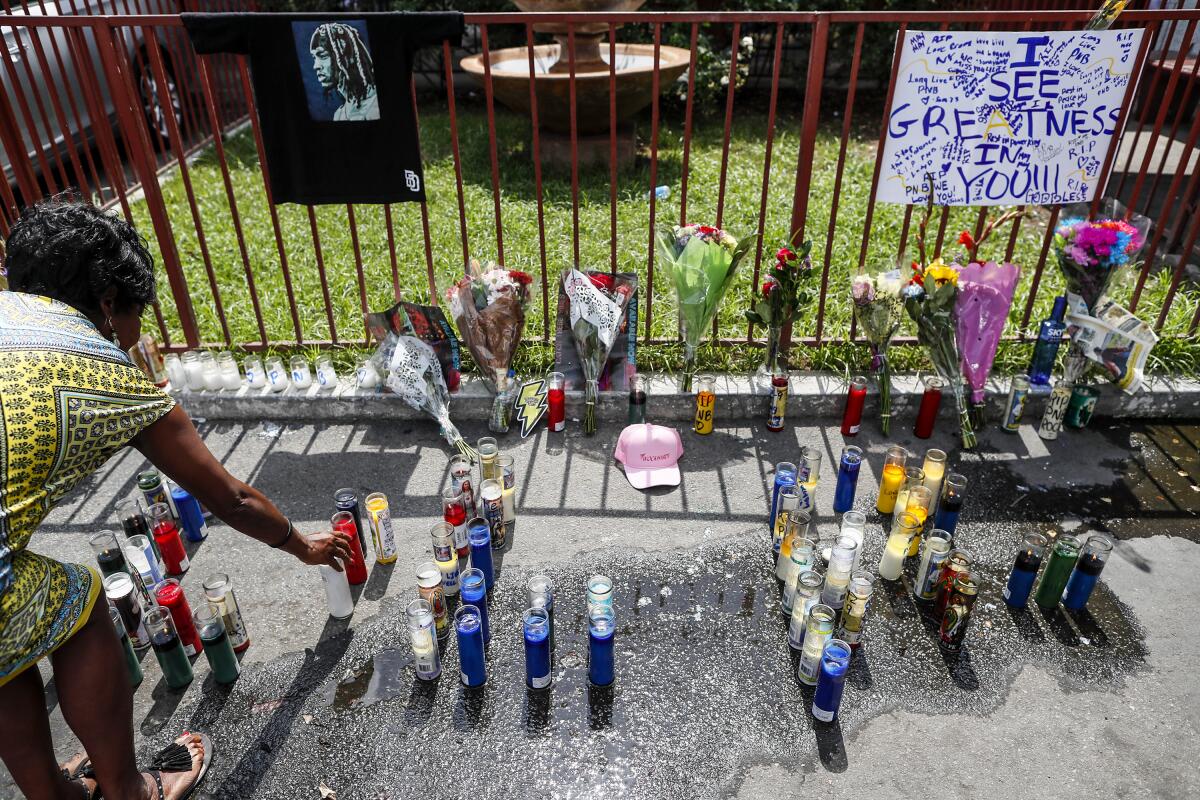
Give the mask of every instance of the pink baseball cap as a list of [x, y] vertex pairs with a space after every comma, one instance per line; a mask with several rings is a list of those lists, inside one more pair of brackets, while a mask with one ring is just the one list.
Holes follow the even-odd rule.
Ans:
[[626, 477], [634, 488], [644, 489], [656, 486], [678, 486], [682, 480], [677, 463], [683, 452], [681, 437], [677, 429], [651, 424], [634, 424], [626, 427], [620, 435], [613, 456], [623, 465]]

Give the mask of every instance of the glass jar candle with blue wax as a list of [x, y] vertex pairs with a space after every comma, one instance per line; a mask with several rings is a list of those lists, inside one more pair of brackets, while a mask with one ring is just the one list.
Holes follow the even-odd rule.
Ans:
[[1025, 608], [1027, 604], [1048, 544], [1047, 536], [1037, 533], [1032, 533], [1024, 536], [1021, 547], [1018, 551], [1006, 585], [1002, 595], [1006, 603], [1012, 608]]
[[967, 480], [962, 474], [953, 472], [946, 475], [942, 488], [940, 501], [937, 506], [934, 527], [946, 532], [952, 541], [954, 535], [964, 499]]
[[1086, 541], [1071, 573], [1062, 597], [1062, 605], [1069, 610], [1080, 610], [1084, 608], [1113, 549], [1113, 541], [1103, 534], [1092, 534]]
[[548, 688], [552, 683], [551, 662], [551, 650], [549, 642], [550, 624], [548, 613], [544, 606], [526, 609], [522, 617], [526, 667], [526, 684], [528, 688], [538, 690]]
[[847, 446], [843, 448], [839, 464], [833, 507], [834, 513], [843, 513], [853, 508], [855, 492], [863, 454], [862, 449], [855, 446]]
[[490, 642], [490, 630], [489, 613], [487, 603], [487, 591], [485, 575], [479, 568], [472, 567], [462, 572], [460, 576], [460, 596], [463, 603], [474, 605], [478, 608], [481, 618], [484, 639], [485, 643]]
[[544, 608], [547, 612], [549, 623], [549, 647], [552, 659], [555, 651], [554, 592], [554, 586], [552, 580], [547, 575], [535, 575], [528, 581], [527, 588], [529, 607], [534, 608]]
[[615, 616], [611, 606], [600, 607], [589, 616], [589, 679], [592, 685], [599, 687], [610, 686], [614, 681], [614, 652]]
[[832, 722], [836, 717], [842, 699], [847, 671], [851, 657], [851, 647], [845, 641], [838, 639], [831, 639], [825, 645], [820, 661], [820, 665], [812, 709], [813, 716], [818, 720], [824, 722]]
[[589, 616], [594, 615], [604, 609], [613, 610], [613, 584], [612, 579], [606, 576], [597, 574], [589, 578], [587, 586], [587, 607]]
[[432, 681], [439, 677], [442, 669], [435, 627], [435, 619], [433, 609], [429, 602], [421, 597], [411, 601], [406, 608], [406, 614], [413, 653], [416, 676], [419, 680]]
[[481, 612], [475, 605], [463, 604], [454, 613], [454, 624], [459, 652], [461, 673], [460, 678], [462, 684], [468, 687], [479, 687], [486, 683], [485, 645], [483, 637]]
[[467, 532], [470, 549], [470, 563], [472, 567], [481, 570], [484, 576], [488, 592], [492, 590], [495, 581], [494, 566], [491, 544], [490, 526], [486, 520], [481, 517], [475, 517], [467, 522]]
[[778, 462], [775, 467], [769, 518], [769, 528], [772, 532], [775, 530], [780, 491], [785, 486], [794, 486], [797, 482], [797, 466], [791, 462]]

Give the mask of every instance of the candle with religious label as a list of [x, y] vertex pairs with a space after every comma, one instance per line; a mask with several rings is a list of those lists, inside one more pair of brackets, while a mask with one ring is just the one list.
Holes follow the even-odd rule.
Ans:
[[484, 479], [480, 488], [480, 495], [481, 513], [488, 523], [491, 534], [491, 545], [493, 549], [499, 550], [504, 548], [507, 543], [507, 531], [503, 518], [503, 489], [500, 481], [492, 479]]
[[226, 634], [234, 651], [242, 652], [249, 646], [250, 640], [242, 613], [236, 598], [230, 577], [222, 573], [217, 573], [203, 582], [206, 600], [221, 613]]
[[902, 511], [893, 517], [891, 529], [878, 566], [878, 573], [881, 578], [888, 581], [900, 580], [904, 562], [912, 540], [920, 535], [921, 525], [916, 515], [906, 511]]
[[155, 592], [156, 599], [159, 605], [169, 610], [173, 619], [176, 630], [183, 645], [186, 655], [191, 656], [197, 655], [202, 645], [192, 620], [192, 612], [179, 581], [173, 578], [168, 578], [157, 586]]
[[816, 543], [810, 538], [800, 535], [801, 531], [806, 532], [810, 529], [807, 520], [802, 528], [797, 526], [796, 535], [792, 538], [789, 556], [790, 567], [784, 579], [784, 588], [781, 602], [781, 606], [784, 616], [790, 616], [793, 610], [799, 574], [814, 567], [816, 553]]
[[807, 616], [805, 634], [801, 650], [801, 655], [797, 670], [798, 679], [807, 686], [815, 686], [818, 681], [820, 659], [826, 644], [833, 634], [836, 616], [835, 610], [827, 605], [819, 603], [812, 607]]
[[437, 634], [439, 638], [445, 636], [449, 629], [449, 621], [446, 598], [443, 590], [441, 573], [436, 563], [432, 561], [427, 561], [418, 566], [416, 570], [416, 577], [419, 595], [428, 602], [433, 610]]
[[500, 479], [502, 486], [502, 518], [505, 526], [506, 536], [511, 533], [515, 525], [516, 516], [515, 505], [515, 461], [513, 457], [502, 453], [497, 459], [497, 465], [500, 472]]
[[1103, 534], [1091, 534], [1086, 541], [1071, 573], [1062, 597], [1062, 605], [1069, 610], [1080, 610], [1084, 608], [1113, 549], [1113, 541]]
[[107, 576], [102, 581], [103, 590], [110, 604], [117, 609], [125, 626], [125, 630], [133, 646], [139, 650], [150, 644], [144, 622], [143, 609], [131, 576], [122, 570]]
[[924, 485], [931, 491], [931, 503], [928, 509], [929, 513], [933, 513], [941, 492], [941, 487], [946, 468], [947, 454], [941, 449], [931, 448], [926, 451], [922, 467], [924, 474]]
[[453, 528], [443, 521], [435, 524], [431, 529], [432, 548], [434, 559], [442, 575], [443, 583], [443, 589], [447, 596], [457, 596], [459, 592], [459, 565], [456, 551], [454, 545], [454, 535]]
[[944, 482], [933, 527], [946, 531], [952, 539], [954, 535], [965, 495], [967, 480], [963, 474], [951, 472], [947, 475]]
[[977, 597], [979, 581], [975, 574], [967, 570], [956, 575], [949, 590], [948, 603], [941, 620], [939, 646], [943, 652], [955, 653], [961, 650], [964, 641], [974, 605]]
[[820, 669], [812, 706], [812, 713], [815, 719], [822, 722], [831, 722], [836, 718], [842, 699], [846, 677], [853, 647], [843, 639], [830, 639], [825, 645], [820, 661]]
[[695, 433], [702, 435], [710, 434], [713, 430], [715, 407], [715, 377], [710, 375], [696, 376], [696, 408], [693, 429]]
[[1050, 550], [1050, 554], [1034, 595], [1035, 603], [1043, 609], [1053, 609], [1057, 608], [1083, 544], [1080, 539], [1070, 534], [1061, 534], [1054, 539]]
[[1002, 595], [1008, 605], [1015, 608], [1023, 608], [1027, 606], [1028, 600], [1048, 543], [1048, 538], [1039, 533], [1031, 533], [1024, 536]]
[[155, 503], [146, 510], [154, 539], [162, 556], [167, 575], [182, 575], [189, 569], [190, 563], [180, 537], [178, 528], [169, 508], [165, 503]]
[[790, 517], [795, 513], [799, 513], [800, 494], [797, 485], [784, 485], [779, 491], [772, 537], [772, 556], [776, 566], [776, 575], [780, 578], [783, 571], [781, 562], [784, 534]]
[[431, 605], [425, 599], [419, 598], [411, 601], [406, 608], [406, 614], [413, 653], [416, 676], [419, 680], [430, 681], [437, 679], [441, 673], [441, 663], [437, 639], [434, 630], [434, 615]]
[[478, 608], [470, 604], [459, 606], [454, 615], [454, 623], [460, 659], [460, 679], [463, 685], [470, 687], [478, 687], [486, 683], [485, 645], [483, 640], [481, 616]]
[[848, 511], [853, 507], [856, 488], [863, 452], [860, 448], [853, 446], [845, 446], [842, 451], [838, 470], [833, 507], [834, 513], [842, 513]]
[[647, 396], [645, 379], [642, 375], [634, 374], [629, 379], [627, 424], [645, 424]]
[[147, 508], [155, 504], [162, 503], [168, 507], [172, 519], [178, 519], [178, 515], [168, 487], [156, 470], [151, 469], [138, 473], [138, 485]]
[[598, 574], [590, 577], [587, 584], [586, 597], [588, 615], [597, 613], [607, 608], [611, 610], [613, 606], [613, 581], [607, 576]]
[[789, 389], [789, 378], [787, 372], [779, 366], [772, 371], [771, 384], [771, 394], [766, 425], [767, 430], [774, 432], [779, 432], [783, 430]]
[[941, 401], [944, 383], [939, 377], [929, 376], [923, 379], [923, 391], [913, 432], [917, 438], [926, 439], [931, 438]]
[[[174, 623], [174, 617], [170, 609], [157, 605], [145, 614], [145, 621], [155, 655], [158, 661], [166, 683], [171, 689], [179, 689], [188, 685], [194, 677], [188, 654]], [[194, 628], [189, 614], [187, 626]]]
[[807, 617], [812, 608], [819, 602], [824, 578], [812, 568], [800, 572], [797, 578], [789, 624], [788, 639], [789, 645], [792, 649], [801, 650], [806, 630]]
[[898, 446], [890, 446], [886, 452], [884, 465], [881, 473], [879, 493], [877, 499], [876, 510], [882, 514], [889, 514], [893, 513], [897, 499], [898, 493], [905, 480], [905, 467], [908, 453], [905, 448]]
[[265, 370], [261, 360], [258, 356], [249, 356], [244, 359], [243, 364], [247, 385], [252, 389], [261, 389], [267, 387], [267, 380]]
[[450, 488], [457, 494], [461, 494], [464, 508], [468, 517], [474, 517], [478, 512], [476, 508], [476, 501], [475, 484], [473, 480], [473, 466], [471, 461], [463, 455], [455, 455], [449, 460], [448, 471], [450, 478]]
[[327, 355], [319, 356], [316, 362], [316, 382], [320, 390], [331, 390], [337, 388], [339, 381], [339, 377], [336, 371], [332, 357]]
[[920, 562], [913, 583], [913, 592], [917, 600], [928, 602], [936, 601], [937, 593], [937, 580], [941, 573], [942, 566], [949, 555], [951, 548], [950, 540], [934, 530], [923, 542]]
[[[905, 510], [914, 514], [923, 526], [928, 518], [933, 495], [931, 490], [927, 486], [919, 485], [910, 488], [908, 492]], [[914, 543], [910, 548], [908, 555], [913, 556], [917, 555], [919, 538], [915, 538]]]
[[550, 372], [547, 381], [547, 426], [549, 431], [557, 433], [565, 431], [565, 375], [560, 372]]
[[768, 526], [771, 531], [775, 530], [780, 490], [785, 486], [794, 486], [797, 482], [797, 469], [795, 464], [790, 462], [779, 462], [775, 466], [772, 492]]
[[491, 538], [490, 529], [486, 520], [476, 517], [467, 522], [468, 539], [470, 547], [470, 565], [483, 571], [488, 592], [492, 590], [495, 578], [494, 573], [494, 564], [491, 549]]
[[1030, 382], [1028, 378], [1022, 375], [1013, 375], [1011, 382], [1011, 386], [1006, 405], [1005, 418], [1001, 426], [1002, 430], [1009, 432], [1017, 432], [1020, 428], [1020, 424], [1030, 392]]
[[267, 357], [265, 364], [265, 371], [267, 384], [271, 392], [281, 392], [287, 389], [290, 383], [289, 374], [284, 365], [282, 358], [276, 357]]
[[367, 572], [362, 547], [359, 541], [360, 528], [356, 525], [354, 517], [349, 511], [337, 511], [331, 517], [331, 525], [333, 530], [341, 533], [349, 538], [349, 546], [351, 557], [350, 561], [344, 565], [348, 581], [352, 585], [357, 585], [367, 582]]
[[[118, 609], [109, 604], [108, 612], [121, 647], [130, 683], [133, 687], [139, 686], [143, 679], [143, 674], [140, 663], [128, 636], [123, 619]], [[147, 644], [149, 640], [147, 631]]]
[[842, 612], [838, 636], [856, 650], [860, 644], [870, 599], [874, 588], [874, 579], [868, 572], [860, 570], [853, 573], [850, 580], [846, 602]]
[[340, 571], [327, 564], [320, 564], [319, 569], [326, 595], [329, 615], [337, 619], [345, 619], [352, 615], [354, 609], [353, 600], [344, 568]]
[[588, 616], [589, 636], [589, 680], [592, 685], [599, 687], [610, 686], [614, 681], [615, 667], [614, 658], [615, 616], [611, 605], [598, 608]]
[[957, 577], [968, 572], [973, 565], [973, 555], [959, 547], [951, 550], [947, 558], [943, 563], [937, 579], [934, 614], [936, 619], [941, 619], [950, 600], [952, 588]]
[[489, 614], [487, 602], [487, 586], [483, 572], [477, 568], [469, 568], [463, 570], [460, 575], [460, 598], [463, 603], [475, 605], [480, 612], [485, 643], [490, 642], [491, 636]]
[[364, 564], [368, 555], [366, 547], [367, 530], [362, 521], [359, 504], [358, 492], [352, 488], [344, 487], [336, 491], [334, 497], [335, 511], [343, 511], [348, 513], [352, 516], [357, 534], [358, 545]]
[[854, 436], [860, 431], [862, 415], [867, 392], [867, 379], [862, 376], [855, 376], [850, 379], [848, 387], [841, 427], [842, 436]]
[[551, 660], [549, 642], [549, 620], [546, 608], [527, 608], [522, 617], [522, 624], [525, 652], [526, 674], [526, 684], [528, 688], [538, 690], [548, 688], [552, 683]]
[[[382, 492], [375, 492], [365, 497], [364, 504], [367, 511], [372, 540], [377, 564], [390, 564], [396, 562], [397, 554], [388, 498]], [[463, 536], [464, 550], [466, 549], [465, 524]], [[465, 511], [463, 521], [465, 523]]]
[[193, 542], [203, 541], [208, 536], [208, 531], [199, 502], [181, 486], [173, 485], [170, 490], [170, 495], [174, 503], [179, 521], [187, 540]]
[[798, 470], [796, 475], [797, 485], [800, 491], [800, 510], [812, 516], [814, 515], [816, 491], [819, 480], [822, 455], [820, 451], [813, 447], [802, 447], [802, 454]]
[[210, 602], [199, 607], [193, 614], [193, 621], [198, 633], [215, 682], [219, 684], [228, 684], [236, 681], [240, 673], [240, 666], [227, 633], [221, 612]]
[[849, 536], [839, 535], [835, 540], [829, 559], [821, 596], [821, 603], [838, 612], [842, 609], [844, 602], [853, 565], [858, 549], [858, 542]]

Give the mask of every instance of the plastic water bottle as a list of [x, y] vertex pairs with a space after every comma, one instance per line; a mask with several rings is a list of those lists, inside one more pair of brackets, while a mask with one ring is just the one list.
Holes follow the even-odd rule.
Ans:
[[[670, 196], [670, 187], [666, 185], [659, 185], [654, 190], [654, 196], [659, 200], [667, 200]], [[644, 199], [650, 199], [650, 192], [645, 192]]]

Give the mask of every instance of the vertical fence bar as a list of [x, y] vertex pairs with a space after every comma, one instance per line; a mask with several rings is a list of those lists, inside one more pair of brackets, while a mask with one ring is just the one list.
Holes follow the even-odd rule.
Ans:
[[452, 56], [449, 40], [444, 40], [442, 56], [446, 85], [451, 145], [455, 173], [463, 263], [464, 269], [469, 261], [469, 252], [461, 156], [460, 152], [452, 64]]
[[353, 204], [347, 203], [346, 207], [348, 224], [350, 234], [356, 272], [365, 337], [364, 344], [369, 345], [371, 340], [370, 328], [367, 322], [367, 317], [369, 313], [364, 270], [355, 213]]
[[[541, 277], [543, 324], [542, 338], [544, 343], [548, 343], [553, 325], [549, 312], [548, 289], [549, 276], [547, 263], [542, 176], [542, 170], [540, 160], [540, 136], [536, 80], [530, 79], [529, 84], [531, 120], [532, 153], [537, 209], [538, 236]], [[530, 23], [525, 25], [528, 70], [531, 77], [535, 75], [535, 57], [533, 27]]]
[[[737, 60], [741, 27], [740, 23], [734, 23], [732, 31], [732, 40], [722, 144], [721, 165], [718, 186], [718, 194], [715, 227], [721, 228], [723, 220], [723, 214], [726, 186], [728, 161], [737, 73]], [[713, 337], [717, 337], [716, 319], [714, 316], [714, 324]], [[651, 192], [655, 187], [651, 186]]]
[[[1134, 154], [1137, 150], [1142, 131], [1146, 124], [1151, 108], [1150, 98], [1154, 96], [1161, 77], [1161, 70], [1156, 69], [1151, 79], [1150, 86], [1146, 94], [1146, 101], [1141, 107], [1137, 128], [1134, 132], [1131, 145], [1126, 155], [1125, 161], [1117, 187], [1115, 195], [1119, 196], [1123, 191], [1125, 179], [1128, 175]], [[1159, 23], [1154, 23], [1151, 30], [1146, 31], [1149, 35], [1143, 37], [1156, 41], [1161, 30]], [[1177, 20], [1171, 20], [1168, 25], [1165, 37], [1168, 43], [1173, 36]], [[1181, 5], [1183, 0], [1178, 0]]]
[[488, 26], [484, 24], [480, 26], [484, 73], [484, 87], [493, 196], [494, 216], [496, 232], [497, 259], [500, 264], [505, 263], [500, 195], [500, 184], [493, 88], [488, 37]]
[[399, 272], [395, 241], [394, 224], [391, 203], [385, 203], [383, 207], [387, 243], [389, 254], [394, 295], [394, 299], [400, 302], [402, 294], [399, 277]]
[[610, 184], [609, 188], [610, 196], [610, 274], [615, 275], [617, 266], [617, 183], [618, 163], [616, 138], [617, 134], [616, 71], [615, 64], [616, 60], [615, 37], [616, 26], [610, 23], [609, 28], [609, 143], [610, 147], [609, 158]]
[[[329, 325], [331, 342], [335, 344], [338, 342], [335, 319], [326, 273], [317, 219], [313, 206], [309, 205], [306, 208], [314, 250], [315, 261], [322, 286], [323, 297], [327, 319]], [[260, 318], [259, 325], [263, 324]]]
[[1041, 278], [1043, 273], [1050, 247], [1054, 237], [1054, 233], [1061, 210], [1061, 206], [1054, 206], [1050, 213], [1038, 261], [1031, 282], [1028, 295], [1022, 317], [1021, 326], [1023, 330], [1028, 327]]
[[[1193, 64], [1190, 74], [1186, 81], [1184, 93], [1177, 106], [1172, 128], [1168, 138], [1168, 143], [1178, 140], [1185, 109], [1191, 99], [1193, 90], [1200, 79], [1200, 57], [1192, 59]], [[1149, 191], [1150, 202], [1157, 196], [1157, 192], [1171, 148], [1169, 144], [1163, 150], [1154, 174], [1154, 178]]]
[[[41, 174], [46, 181], [51, 193], [57, 192], [50, 166], [40, 142], [40, 134], [34, 120], [11, 55], [7, 46], [3, 48], [5, 66], [16, 98], [18, 107], [24, 120], [29, 133], [35, 156], [41, 168]], [[40, 189], [35, 181], [31, 188], [32, 196], [25, 198], [26, 203], [32, 203], [41, 196]], [[25, 158], [27, 153], [22, 136], [20, 148], [14, 158]], [[13, 34], [19, 39], [22, 29], [12, 25]], [[46, 129], [52, 130], [47, 122]], [[34, 84], [31, 78], [30, 85]]]
[[[772, 78], [769, 101], [764, 156], [763, 178], [760, 196], [756, 250], [751, 289], [755, 293], [759, 284], [760, 270], [764, 245], [765, 226], [768, 199], [774, 135], [776, 120], [784, 31], [784, 23], [778, 22], [775, 27], [772, 66]], [[753, 342], [754, 328], [753, 323], [747, 322], [747, 342]]]
[[1021, 224], [1024, 218], [1024, 213], [1026, 210], [1026, 206], [1022, 205], [1017, 208], [1023, 215], [1015, 218], [1011, 224], [1009, 236], [1005, 251], [1004, 262], [1011, 262], [1017, 241]]
[[[426, 274], [430, 297], [430, 304], [436, 306], [441, 304], [437, 289], [433, 259], [427, 199], [419, 203], [421, 219], [424, 249], [426, 264]], [[418, 151], [420, 151], [420, 129], [415, 77], [410, 77], [410, 92], [414, 118], [414, 127], [417, 135]], [[367, 344], [370, 344], [370, 335], [368, 330]]]
[[[1180, 253], [1180, 258], [1173, 273], [1171, 281], [1155, 324], [1155, 332], [1161, 331], [1174, 300], [1180, 283], [1187, 265], [1196, 246], [1198, 237], [1200, 237], [1200, 214], [1193, 215], [1191, 229], [1187, 241]], [[1193, 177], [1200, 179], [1200, 171]]]
[[[1113, 133], [1097, 183], [1095, 196], [1090, 207], [1090, 214], [1094, 216], [1105, 193], [1120, 142], [1125, 137], [1116, 135], [1123, 131], [1137, 86], [1137, 82], [1134, 77], [1142, 74], [1148, 57], [1150, 40], [1154, 36], [1143, 36], [1138, 55], [1135, 61], [1135, 65], [1130, 74], [1131, 77], [1122, 101], [1121, 109], [1113, 129]], [[1154, 23], [1156, 32], [1158, 23]]]
[[[67, 31], [68, 39], [74, 54], [74, 63], [82, 66], [78, 71], [90, 119], [107, 119], [107, 114], [102, 98], [102, 93], [82, 28], [78, 29], [72, 28]], [[132, 223], [132, 213], [127, 199], [124, 166], [117, 154], [116, 142], [111, 128], [107, 125], [93, 126], [101, 156], [104, 174], [112, 184], [112, 193], [120, 204], [125, 218]]]
[[694, 99], [697, 65], [697, 48], [699, 23], [692, 23], [690, 33], [690, 57], [687, 84], [687, 96], [685, 104], [684, 136], [681, 169], [681, 188], [679, 225], [684, 227], [687, 223], [687, 196]]
[[[50, 155], [58, 169], [62, 188], [70, 185], [64, 163], [54, 141], [54, 128], [51, 123], [40, 93], [36, 91], [37, 81], [31, 61], [21, 40], [21, 32], [25, 30], [31, 42], [37, 41], [38, 33], [36, 29], [14, 26], [13, 31], [18, 50], [18, 57], [22, 64], [31, 88], [34, 103], [46, 134], [50, 139]], [[35, 125], [29, 129], [32, 142], [40, 153], [46, 149]], [[54, 194], [59, 188], [54, 182], [54, 178], [48, 168], [43, 176]], [[14, 73], [13, 90], [20, 91], [19, 81], [15, 79], [15, 70]], [[6, 45], [6, 59], [9, 58], [8, 49]]]
[[[810, 46], [807, 78], [801, 127], [801, 138], [798, 155], [790, 235], [790, 241], [803, 240], [807, 221], [808, 198], [812, 173], [812, 163], [819, 117], [827, 44], [829, 17], [823, 15], [818, 17], [813, 30]], [[822, 295], [828, 288], [822, 284]]]
[[577, 86], [576, 82], [575, 33], [574, 25], [568, 22], [569, 112], [569, 128], [571, 163], [572, 223], [572, 240], [574, 265], [578, 266], [580, 262], [579, 197], [578, 133], [577, 126]]
[[[6, 92], [0, 92], [0, 141], [3, 145], [8, 157], [18, 189], [26, 203], [32, 203], [40, 194], [37, 178], [29, 158], [27, 150]], [[11, 192], [6, 175], [3, 181], [6, 191]], [[14, 197], [12, 207], [16, 210], [17, 205]]]
[[[660, 121], [660, 106], [659, 97], [660, 87], [661, 23], [655, 23], [653, 41], [652, 108], [650, 183], [652, 187], [656, 185], [658, 162], [658, 141]], [[648, 340], [651, 336], [653, 286], [655, 250], [656, 193], [651, 190], [649, 202], [649, 218], [647, 283], [645, 311], [645, 336]]]
[[[133, 99], [142, 100], [141, 82], [147, 73], [147, 69], [145, 65], [143, 49], [134, 47], [132, 51], [132, 61], [130, 73], [130, 80], [133, 87]], [[162, 132], [152, 116], [146, 115], [142, 112], [145, 117], [146, 125], [155, 143], [155, 148], [151, 154], [154, 158], [157, 166], [159, 154], [168, 152], [168, 145]], [[137, 14], [136, 10], [131, 10], [129, 0], [121, 0], [125, 10], [124, 15], [130, 15]], [[145, 107], [139, 103], [133, 106], [141, 111]], [[118, 34], [118, 45], [123, 47], [124, 43]]]
[[889, 116], [894, 95], [895, 81], [898, 71], [907, 27], [907, 23], [901, 23], [898, 30], [893, 62], [889, 80], [889, 86], [884, 104], [880, 135], [879, 137], [867, 207], [864, 220], [864, 226], [859, 258], [858, 272], [865, 266], [875, 205], [875, 197], [879, 180], [884, 149], [888, 131]]

